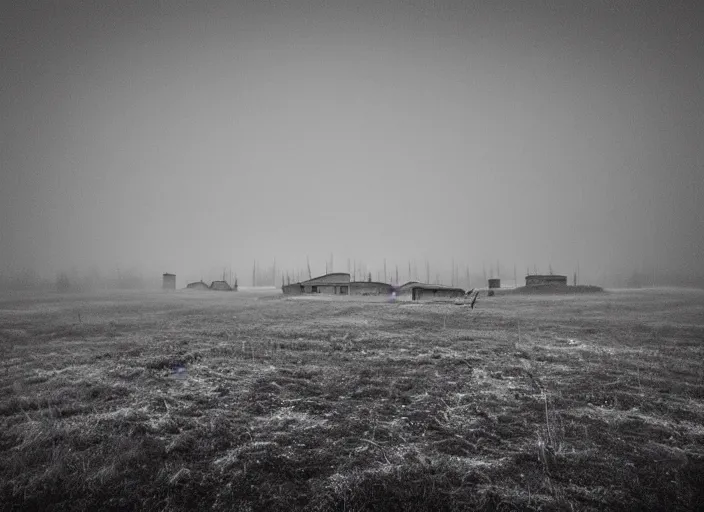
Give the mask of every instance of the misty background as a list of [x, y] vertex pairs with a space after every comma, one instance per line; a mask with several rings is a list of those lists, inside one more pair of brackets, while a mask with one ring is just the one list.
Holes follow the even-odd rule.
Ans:
[[240, 284], [251, 285], [253, 263], [307, 279], [307, 256], [314, 276], [324, 273], [332, 255], [334, 271], [348, 271], [348, 259], [376, 279], [386, 260], [388, 278], [407, 280], [408, 261], [424, 281], [429, 260], [431, 277], [450, 285], [453, 261], [462, 280], [469, 268], [474, 285], [500, 267], [501, 278], [511, 282], [515, 265], [521, 285], [526, 269], [572, 275], [579, 265], [581, 282], [617, 286], [637, 272], [663, 284], [704, 283], [704, 148], [704, 64], [703, 7], [697, 2], [449, 2], [241, 2], [141, 1], [99, 2], [67, 0], [18, 2], [3, 6], [0, 21], [0, 279], [3, 283], [54, 280], [60, 273], [106, 280], [120, 274], [159, 284], [162, 272], [177, 273], [177, 286], [236, 274]]

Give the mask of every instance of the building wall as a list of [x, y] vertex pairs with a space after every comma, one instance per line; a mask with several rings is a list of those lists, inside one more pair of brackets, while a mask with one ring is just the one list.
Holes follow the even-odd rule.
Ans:
[[[343, 287], [347, 289], [347, 295], [349, 292], [349, 283], [343, 283], [317, 284], [307, 284], [301, 285], [303, 289], [302, 293], [309, 294], [313, 293], [328, 294], [343, 294], [342, 289]], [[315, 288], [315, 291], [312, 290]]]
[[464, 296], [464, 290], [452, 288], [444, 289], [427, 289], [420, 287], [408, 287], [401, 290], [400, 294], [405, 298], [410, 298], [413, 300], [430, 300], [448, 298], [456, 298]]
[[488, 288], [491, 289], [499, 288], [501, 287], [500, 283], [500, 279], [494, 278], [488, 280]]
[[202, 282], [195, 282], [193, 283], [189, 283], [187, 286], [188, 289], [192, 289], [205, 290], [209, 289], [208, 285]]
[[558, 275], [532, 275], [530, 276], [526, 276], [526, 286], [533, 286], [550, 284], [559, 285], [567, 285], [567, 277]]
[[349, 290], [351, 295], [390, 295], [394, 288], [389, 284], [385, 283], [371, 282], [351, 282]]

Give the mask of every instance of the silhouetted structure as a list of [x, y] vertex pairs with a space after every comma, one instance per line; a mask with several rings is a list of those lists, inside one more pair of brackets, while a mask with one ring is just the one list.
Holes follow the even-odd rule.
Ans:
[[220, 280], [218, 281], [213, 281], [211, 284], [210, 288], [211, 290], [220, 291], [232, 291], [232, 287], [225, 281]]
[[200, 290], [209, 290], [209, 286], [204, 282], [202, 280], [200, 281], [187, 284], [187, 289]]
[[174, 290], [176, 287], [176, 274], [164, 273], [163, 276], [163, 281], [162, 288], [166, 290], [167, 289]]
[[567, 277], [562, 275], [554, 275], [529, 275], [525, 277], [526, 282], [526, 286], [539, 286], [550, 285], [567, 286]]
[[459, 298], [465, 296], [465, 291], [460, 288], [439, 285], [435, 285], [416, 282], [410, 282], [401, 286], [398, 290], [398, 297], [409, 297], [413, 300], [428, 300], [450, 298]]
[[488, 288], [491, 289], [497, 289], [501, 287], [500, 280], [499, 278], [492, 278], [488, 279]]
[[390, 295], [393, 291], [393, 285], [386, 283], [369, 281], [351, 281], [349, 273], [332, 273], [310, 279], [302, 282], [289, 284], [282, 286], [283, 293], [287, 295], [316, 294], [345, 295]]

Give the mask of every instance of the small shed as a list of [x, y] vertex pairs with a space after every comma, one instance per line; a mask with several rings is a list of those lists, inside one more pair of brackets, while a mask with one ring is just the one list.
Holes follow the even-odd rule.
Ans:
[[560, 286], [567, 286], [567, 277], [563, 275], [539, 275], [529, 275], [525, 277], [526, 282], [526, 286], [543, 286], [547, 285]]
[[454, 287], [439, 285], [434, 285], [416, 282], [410, 282], [405, 284], [398, 289], [399, 296], [403, 297], [407, 297], [414, 301], [419, 300], [432, 300], [458, 298], [464, 297], [465, 293], [463, 289]]
[[174, 290], [176, 287], [176, 274], [164, 273], [163, 276], [163, 280], [162, 289], [167, 289]]
[[225, 281], [221, 280], [217, 281], [213, 281], [211, 284], [210, 288], [211, 290], [222, 291], [232, 291], [232, 287]]
[[209, 290], [209, 288], [207, 284], [201, 280], [202, 281], [187, 284], [187, 289], [198, 290]]
[[488, 279], [488, 288], [491, 289], [497, 289], [501, 288], [500, 279], [498, 278], [492, 278]]
[[365, 281], [356, 281], [350, 283], [350, 294], [355, 295], [372, 295], [376, 296], [381, 295], [391, 295], [395, 288], [390, 284], [381, 282]]

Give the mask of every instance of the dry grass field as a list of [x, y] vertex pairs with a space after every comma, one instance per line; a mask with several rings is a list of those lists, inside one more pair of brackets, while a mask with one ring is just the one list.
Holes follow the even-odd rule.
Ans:
[[283, 298], [280, 294], [248, 292], [105, 293], [98, 295], [0, 296], [0, 507], [4, 510], [516, 510], [695, 510], [704, 502], [704, 291], [672, 290], [631, 291], [579, 296], [480, 296], [476, 310], [450, 303], [393, 303], [349, 298]]

